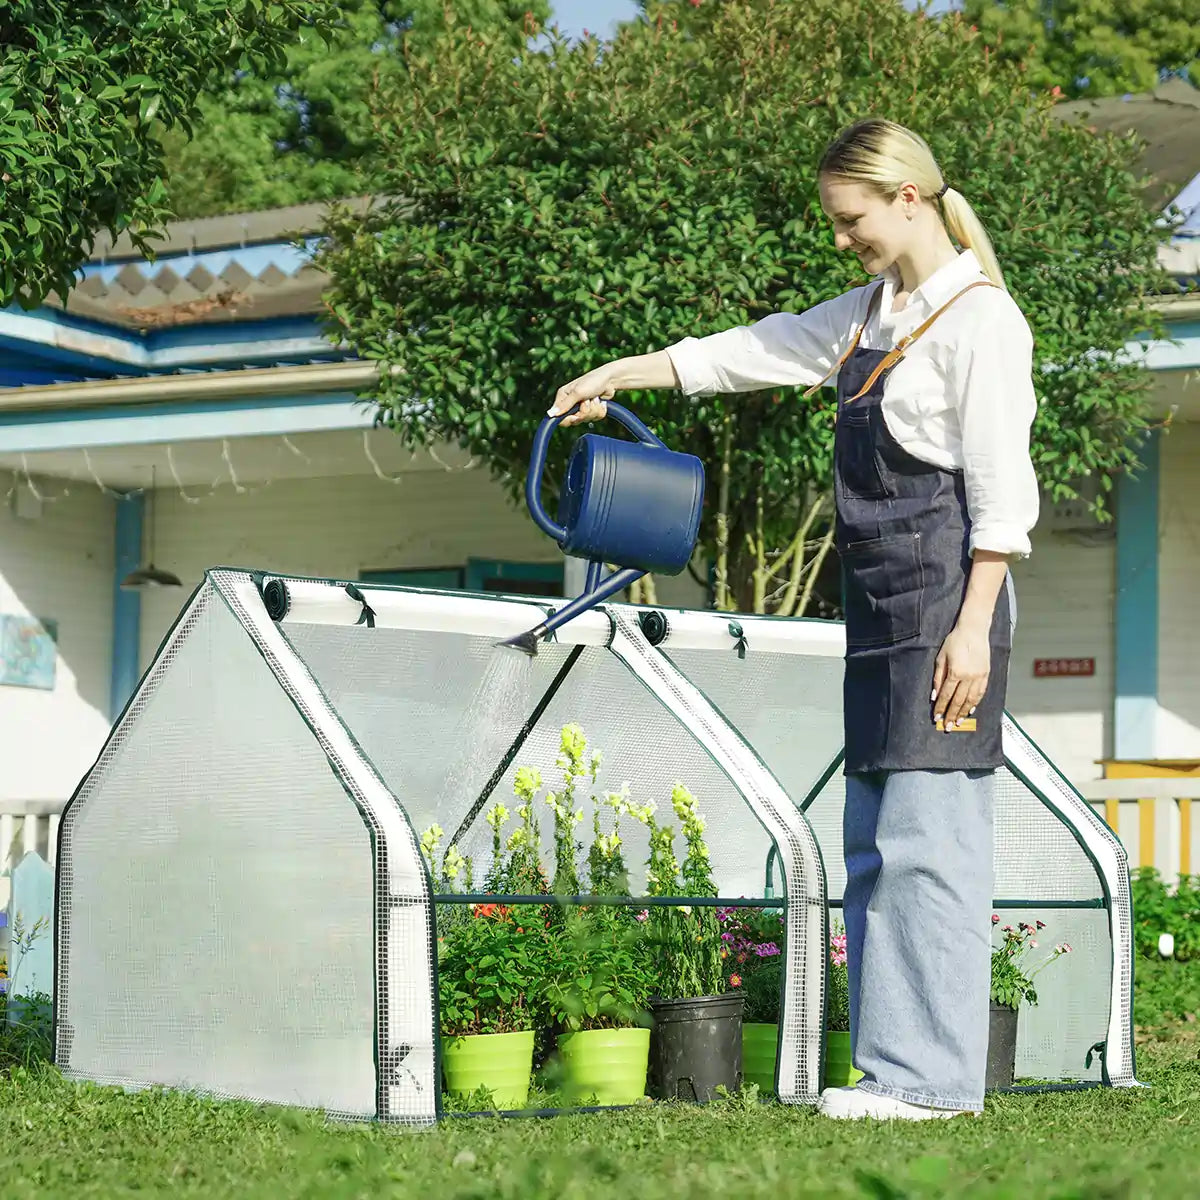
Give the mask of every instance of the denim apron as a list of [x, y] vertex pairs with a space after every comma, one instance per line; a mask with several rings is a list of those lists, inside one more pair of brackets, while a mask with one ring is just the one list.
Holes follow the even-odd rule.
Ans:
[[[969, 538], [971, 527], [962, 472], [943, 469], [906, 453], [888, 430], [881, 405], [887, 377], [908, 347], [957, 299], [957, 295], [890, 353], [858, 347], [866, 320], [840, 363], [834, 457], [837, 549], [841, 560], [847, 645], [844, 682], [845, 772], [991, 769], [1003, 765], [1002, 728], [1011, 640], [1008, 589], [998, 595], [990, 633], [991, 659], [987, 688], [973, 715], [975, 727], [947, 732], [936, 729], [931, 700], [936, 657], [959, 617], [970, 569]], [[872, 295], [866, 319], [880, 300], [881, 286]]]

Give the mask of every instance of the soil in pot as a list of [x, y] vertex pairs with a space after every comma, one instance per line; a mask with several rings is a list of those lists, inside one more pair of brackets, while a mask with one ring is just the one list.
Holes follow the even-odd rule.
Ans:
[[740, 1088], [743, 1074], [742, 1039], [742, 1015], [745, 999], [741, 993], [672, 1000], [654, 999], [649, 1003], [654, 1025], [650, 1043], [649, 1092], [656, 1099], [677, 1099], [706, 1103], [714, 1099], [716, 1086], [723, 1085], [732, 1093]]
[[457, 1097], [465, 1097], [481, 1088], [489, 1088], [496, 1108], [503, 1110], [523, 1108], [528, 1101], [534, 1041], [534, 1031], [512, 1033], [474, 1035], [444, 1038], [442, 1044], [442, 1063], [448, 1092]]

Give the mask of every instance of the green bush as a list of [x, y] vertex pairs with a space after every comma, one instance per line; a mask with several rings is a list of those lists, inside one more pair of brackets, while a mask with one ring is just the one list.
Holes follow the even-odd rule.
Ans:
[[[0, 991], [0, 1075], [17, 1066], [29, 1067], [38, 1062], [51, 1061], [53, 1054], [53, 1004], [50, 995], [39, 995], [15, 1000]], [[13, 1010], [10, 1023], [10, 1005]]]
[[1169, 891], [1166, 882], [1154, 867], [1142, 867], [1131, 875], [1133, 905], [1135, 946], [1138, 956], [1155, 959], [1160, 958], [1158, 944], [1161, 933], [1170, 933], [1174, 940], [1174, 958], [1183, 962], [1200, 960], [1200, 875], [1184, 876], [1174, 891]]

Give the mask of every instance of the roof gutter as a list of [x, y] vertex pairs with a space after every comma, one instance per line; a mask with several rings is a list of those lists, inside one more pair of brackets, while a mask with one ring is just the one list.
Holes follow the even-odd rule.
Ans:
[[233, 397], [244, 398], [346, 392], [358, 393], [372, 387], [378, 378], [377, 363], [358, 360], [337, 363], [206, 372], [138, 378], [0, 389], [0, 412], [47, 411], [130, 404], [217, 401]]
[[[361, 359], [334, 363], [204, 372], [111, 380], [0, 389], [0, 412], [49, 411], [131, 404], [218, 401], [235, 396], [241, 398], [345, 392], [357, 394], [372, 388], [378, 379], [378, 364]], [[1151, 308], [1170, 320], [1200, 319], [1200, 295], [1191, 294], [1150, 301]]]
[[1200, 318], [1200, 293], [1189, 293], [1178, 296], [1166, 297], [1149, 302], [1148, 307], [1166, 318], [1173, 320], [1187, 320]]

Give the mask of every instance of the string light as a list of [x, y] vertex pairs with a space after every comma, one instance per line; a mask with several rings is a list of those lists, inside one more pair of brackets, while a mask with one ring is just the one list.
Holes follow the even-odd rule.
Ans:
[[[245, 494], [247, 489], [239, 484], [231, 457], [228, 439], [222, 438], [222, 456], [228, 470], [230, 481], [236, 493], [241, 494]], [[269, 486], [269, 481], [262, 486]]]
[[[82, 450], [86, 465], [94, 482], [103, 494], [113, 499], [123, 499], [126, 494], [108, 487], [101, 479], [96, 471], [86, 446]], [[168, 446], [168, 455], [171, 450]]]
[[[221, 439], [221, 466], [206, 491], [190, 492], [182, 477], [176, 455], [176, 444], [164, 443], [163, 448], [175, 490], [182, 501], [190, 506], [201, 505], [228, 485], [239, 496], [253, 496], [269, 488], [276, 480], [269, 477], [256, 486], [248, 486], [239, 479], [229, 439]], [[52, 495], [48, 488], [38, 486], [26, 452], [21, 453], [21, 468], [10, 468], [10, 482], [3, 501], [10, 504], [21, 485], [25, 485], [38, 502], [52, 504], [71, 495], [73, 481], [65, 482], [61, 492]], [[84, 468], [92, 484], [106, 497], [116, 500], [146, 494], [145, 485], [121, 490], [106, 483], [89, 450], [83, 446], [80, 450]], [[383, 482], [398, 486], [412, 471], [417, 458], [410, 450], [410, 464], [391, 475], [384, 469], [371, 445], [370, 430], [362, 429], [361, 440], [363, 454], [374, 475]], [[306, 453], [286, 435], [279, 435], [281, 444], [289, 453], [309, 466], [322, 466], [321, 458]], [[456, 466], [446, 461], [439, 455], [435, 446], [427, 446], [429, 457], [445, 472], [472, 470], [479, 461], [473, 456], [464, 465]]]
[[180, 496], [188, 504], [201, 504], [201, 497], [188, 495], [178, 472], [174, 457], [172, 445], [168, 444], [166, 448], [166, 454], [172, 475]]
[[380, 479], [392, 484], [400, 484], [403, 479], [402, 473], [394, 476], [388, 476], [383, 472], [370, 447], [368, 435], [368, 430], [364, 429], [362, 433], [362, 442], [364, 451], [368, 460], [373, 468], [375, 473]]

